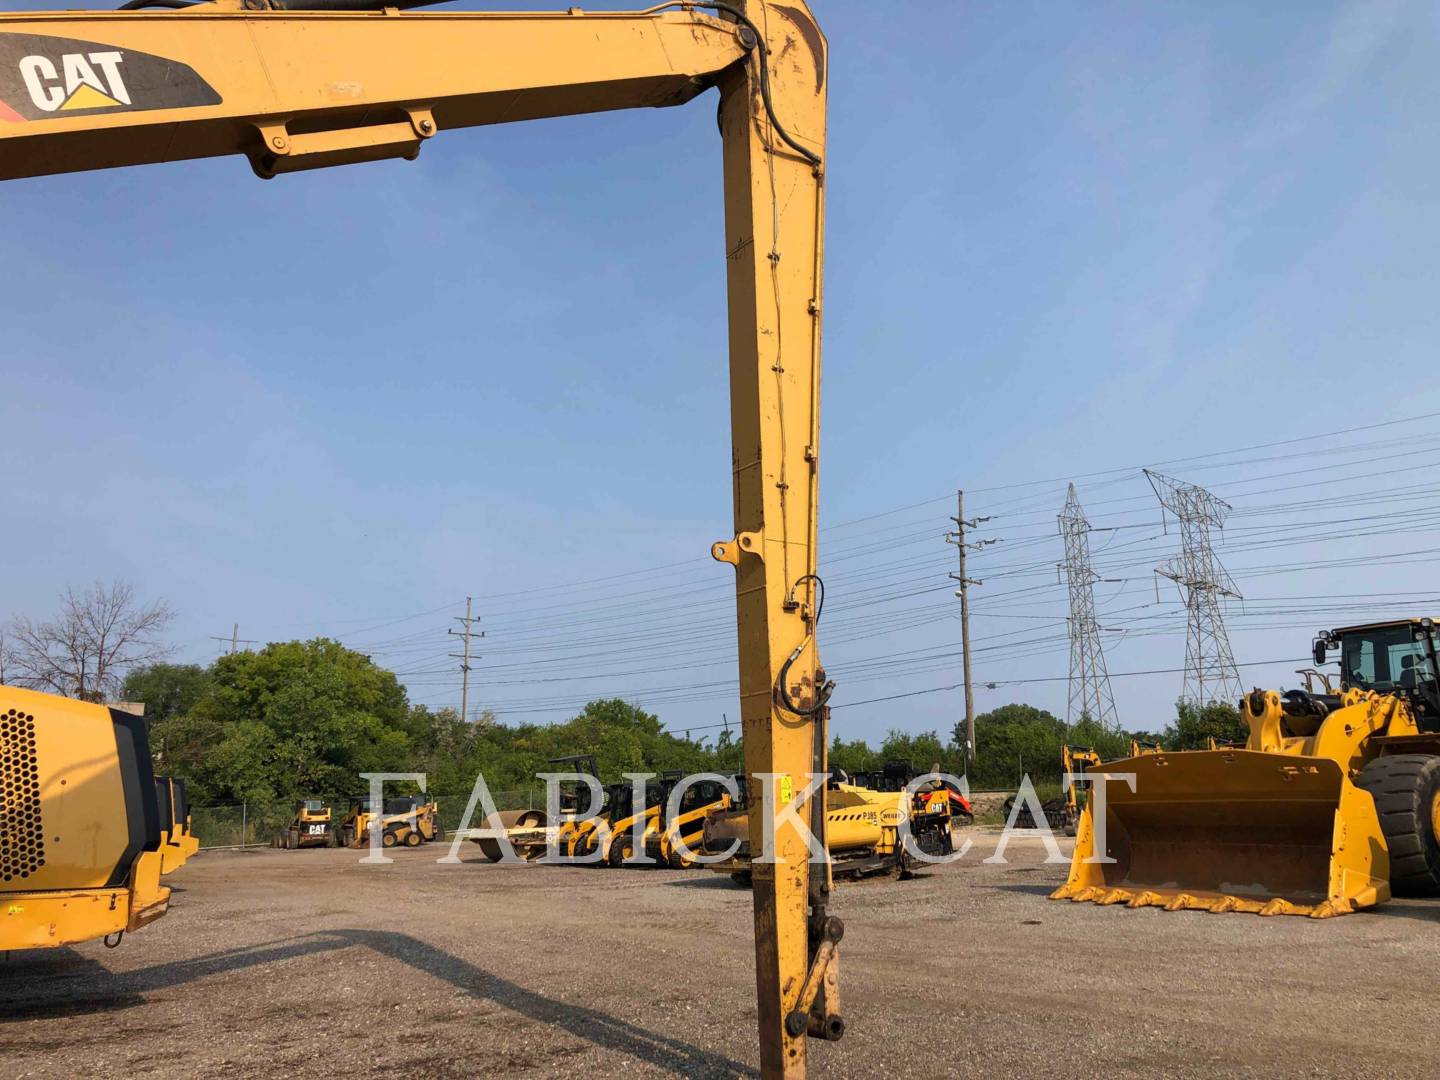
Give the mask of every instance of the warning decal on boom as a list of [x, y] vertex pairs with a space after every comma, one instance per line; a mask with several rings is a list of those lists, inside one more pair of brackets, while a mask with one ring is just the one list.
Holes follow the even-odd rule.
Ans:
[[217, 105], [223, 98], [190, 67], [163, 57], [98, 43], [50, 36], [0, 32], [0, 122], [20, 122], [98, 114], [109, 111], [123, 112]]

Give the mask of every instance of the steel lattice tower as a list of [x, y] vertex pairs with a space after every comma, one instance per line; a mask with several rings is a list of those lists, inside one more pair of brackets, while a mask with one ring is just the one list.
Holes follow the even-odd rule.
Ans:
[[1181, 701], [1200, 706], [1215, 701], [1237, 701], [1243, 692], [1225, 627], [1221, 605], [1221, 598], [1241, 598], [1241, 592], [1215, 556], [1211, 542], [1211, 529], [1222, 529], [1232, 507], [1202, 488], [1145, 469], [1146, 476], [1163, 508], [1174, 514], [1180, 523], [1182, 551], [1156, 571], [1184, 586], [1187, 611], [1187, 637], [1185, 671]]
[[1120, 727], [1107, 672], [1095, 610], [1093, 584], [1098, 578], [1090, 563], [1089, 536], [1090, 526], [1079, 503], [1074, 484], [1069, 484], [1066, 504], [1058, 519], [1065, 555], [1064, 569], [1069, 595], [1070, 672], [1067, 723], [1072, 725], [1087, 716], [1109, 730], [1118, 731]]

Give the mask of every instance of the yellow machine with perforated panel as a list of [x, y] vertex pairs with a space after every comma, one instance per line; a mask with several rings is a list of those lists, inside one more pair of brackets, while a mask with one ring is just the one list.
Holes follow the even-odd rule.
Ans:
[[112, 938], [154, 920], [165, 913], [171, 891], [160, 884], [162, 831], [146, 730], [141, 718], [102, 706], [0, 685], [0, 951], [66, 945], [101, 937]]

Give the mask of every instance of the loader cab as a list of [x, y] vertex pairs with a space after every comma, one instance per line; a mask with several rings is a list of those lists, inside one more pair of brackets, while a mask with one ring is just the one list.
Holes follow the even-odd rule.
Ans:
[[1437, 629], [1430, 618], [1421, 618], [1323, 631], [1314, 642], [1314, 658], [1318, 664], [1327, 662], [1327, 653], [1339, 649], [1341, 690], [1357, 688], [1405, 697], [1423, 731], [1440, 731], [1440, 682], [1437, 678]]
[[[584, 781], [562, 779], [559, 784], [559, 800], [562, 817], [603, 810], [609, 805], [609, 791], [602, 788], [599, 807], [590, 804], [590, 788]], [[549, 759], [550, 772], [574, 773], [599, 779], [598, 761], [595, 755], [574, 755]]]
[[[690, 786], [682, 796], [679, 804], [677, 817], [682, 818], [695, 811], [714, 804], [718, 805], [728, 794], [727, 790], [720, 782], [712, 780], [702, 780]], [[668, 775], [662, 776], [659, 806], [663, 826], [668, 827], [671, 823], [669, 803], [671, 793], [684, 774]]]

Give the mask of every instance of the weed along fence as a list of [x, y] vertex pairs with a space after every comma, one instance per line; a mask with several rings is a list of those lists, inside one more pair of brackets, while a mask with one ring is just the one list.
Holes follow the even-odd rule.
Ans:
[[[261, 799], [212, 804], [191, 807], [192, 828], [202, 848], [269, 846], [274, 836], [287, 827], [295, 816], [295, 802], [291, 800], [265, 800]], [[438, 821], [447, 834], [460, 826], [471, 791], [429, 794], [438, 806]], [[531, 788], [491, 793], [499, 811], [545, 807], [546, 794], [543, 785]], [[337, 826], [344, 817], [354, 796], [314, 797], [330, 808], [332, 825]], [[472, 827], [483, 826], [478, 818], [482, 811], [478, 806]]]

